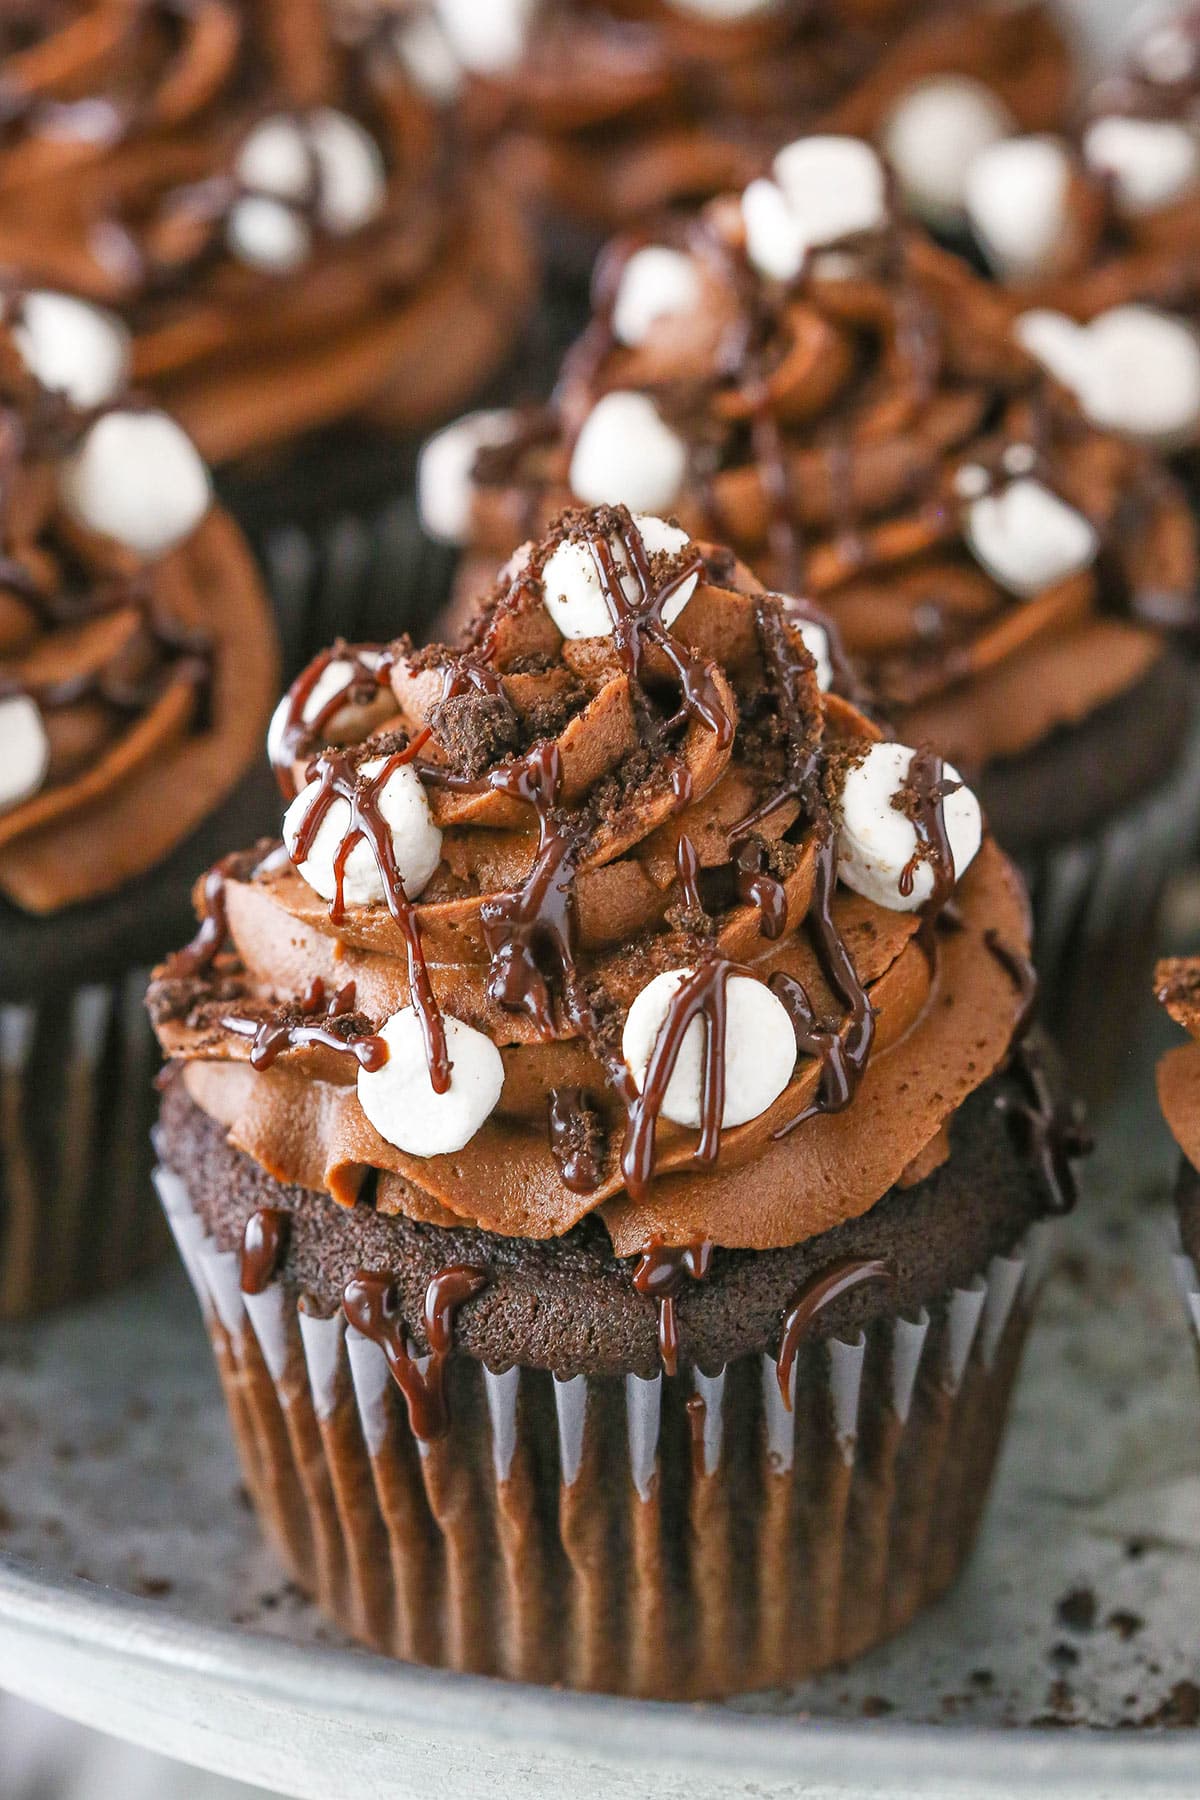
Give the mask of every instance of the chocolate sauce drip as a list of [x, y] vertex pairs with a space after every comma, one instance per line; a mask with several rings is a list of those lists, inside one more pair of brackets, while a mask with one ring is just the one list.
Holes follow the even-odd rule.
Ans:
[[658, 1344], [664, 1371], [671, 1378], [677, 1374], [679, 1345], [675, 1302], [688, 1280], [704, 1281], [710, 1273], [713, 1245], [706, 1240], [699, 1240], [681, 1249], [654, 1244], [640, 1256], [633, 1275], [633, 1285], [638, 1292], [655, 1300], [658, 1307]]
[[689, 836], [682, 834], [678, 841], [676, 851], [676, 863], [677, 879], [684, 908], [690, 913], [706, 913], [699, 886], [699, 857], [694, 844]]
[[1009, 977], [1018, 996], [1020, 1008], [1014, 1031], [1014, 1042], [1019, 1043], [1027, 1036], [1033, 1022], [1039, 995], [1039, 980], [1033, 963], [1025, 953], [1007, 944], [994, 929], [990, 928], [985, 933], [985, 943], [987, 948]]
[[264, 1207], [252, 1213], [246, 1223], [240, 1254], [240, 1288], [242, 1293], [253, 1296], [263, 1293], [277, 1274], [286, 1251], [292, 1215], [282, 1208]]
[[[292, 801], [298, 792], [293, 769], [325, 744], [327, 728], [344, 705], [368, 706], [381, 688], [387, 688], [395, 659], [392, 651], [376, 645], [352, 645], [340, 640], [316, 657], [289, 688], [284, 724], [268, 750], [272, 769], [285, 800]], [[345, 680], [311, 719], [306, 717], [307, 706], [322, 675], [334, 661], [347, 661], [351, 668]]]
[[917, 839], [917, 847], [901, 873], [898, 884], [900, 894], [907, 899], [912, 895], [917, 871], [923, 862], [929, 865], [933, 878], [932, 892], [922, 911], [927, 919], [936, 918], [953, 894], [957, 877], [944, 814], [944, 801], [963, 786], [961, 781], [946, 779], [943, 760], [927, 747], [920, 747], [914, 754], [901, 790], [892, 804], [912, 822]]
[[895, 1278], [891, 1265], [885, 1259], [850, 1259], [836, 1261], [805, 1284], [788, 1305], [784, 1315], [776, 1370], [779, 1389], [788, 1412], [792, 1409], [791, 1376], [800, 1345], [815, 1320], [829, 1305], [843, 1294], [864, 1283], [877, 1281], [892, 1284]]
[[335, 926], [345, 917], [344, 870], [350, 854], [359, 842], [365, 842], [373, 854], [383, 885], [385, 902], [406, 943], [411, 1002], [420, 1020], [433, 1092], [444, 1094], [450, 1087], [451, 1071], [444, 1020], [428, 973], [415, 911], [408, 899], [396, 861], [391, 832], [379, 804], [379, 795], [394, 771], [414, 759], [430, 735], [426, 729], [403, 750], [386, 758], [374, 776], [364, 776], [349, 753], [326, 752], [315, 761], [310, 774], [317, 787], [300, 823], [292, 849], [294, 862], [301, 865], [307, 858], [324, 819], [337, 799], [347, 802], [350, 818], [333, 857], [335, 896], [328, 913]]
[[1050, 1196], [1050, 1211], [1057, 1215], [1069, 1214], [1077, 1203], [1078, 1189], [1072, 1162], [1089, 1154], [1093, 1147], [1081, 1102], [1062, 1100], [1047, 1073], [1037, 1041], [1028, 1039], [1016, 1044], [1009, 1065], [1024, 1091], [1025, 1099], [1018, 1100], [1002, 1094], [995, 1103], [1009, 1118], [1024, 1153], [1033, 1158]]
[[733, 860], [735, 887], [738, 899], [742, 904], [756, 906], [760, 915], [759, 930], [761, 936], [772, 941], [781, 937], [786, 927], [788, 911], [788, 898], [785, 884], [767, 869], [767, 852], [765, 846], [753, 839], [744, 839], [736, 845]]
[[687, 1419], [690, 1445], [690, 1457], [693, 1476], [700, 1479], [707, 1474], [706, 1434], [707, 1414], [707, 1404], [702, 1394], [694, 1393], [685, 1401], [685, 1414]]
[[343, 1309], [349, 1325], [383, 1350], [391, 1375], [405, 1398], [411, 1432], [420, 1442], [433, 1442], [450, 1429], [446, 1390], [447, 1363], [453, 1346], [455, 1316], [461, 1306], [481, 1292], [491, 1279], [485, 1269], [456, 1263], [440, 1269], [429, 1281], [424, 1297], [423, 1320], [430, 1355], [423, 1371], [418, 1356], [410, 1349], [408, 1328], [400, 1313], [397, 1287], [389, 1275], [359, 1270], [344, 1291]]
[[605, 1172], [605, 1130], [602, 1111], [589, 1094], [577, 1087], [551, 1090], [548, 1105], [548, 1119], [550, 1143], [565, 1185], [575, 1193], [590, 1194], [600, 1186]]
[[388, 1061], [387, 1042], [369, 1030], [338, 1032], [334, 1022], [355, 1020], [356, 984], [351, 981], [327, 997], [324, 980], [316, 976], [296, 1004], [284, 1009], [279, 1016], [260, 1022], [236, 1016], [221, 1018], [220, 1025], [233, 1033], [254, 1038], [249, 1061], [256, 1071], [268, 1070], [288, 1048], [319, 1045], [354, 1057], [362, 1068], [375, 1073]]
[[226, 899], [226, 883], [228, 879], [249, 880], [283, 855], [283, 847], [278, 840], [263, 839], [249, 852], [236, 852], [222, 859], [207, 872], [202, 891], [202, 911], [199, 929], [188, 945], [170, 955], [164, 969], [168, 978], [177, 979], [195, 977], [209, 970], [228, 942], [229, 934]]

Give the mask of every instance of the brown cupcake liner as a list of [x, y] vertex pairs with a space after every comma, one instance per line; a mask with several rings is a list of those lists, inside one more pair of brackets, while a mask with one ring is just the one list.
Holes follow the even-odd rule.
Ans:
[[160, 1260], [168, 1247], [152, 1184], [148, 1134], [157, 1104], [152, 1082], [158, 1059], [144, 1004], [146, 973], [135, 971], [116, 983], [82, 986], [35, 1004], [0, 1004], [0, 1320], [10, 1320], [92, 1296], [116, 1286]]
[[208, 1237], [180, 1176], [159, 1167], [157, 1189], [205, 1315], [248, 1487], [263, 1523], [290, 1574], [346, 1632], [384, 1654], [460, 1670], [658, 1698], [695, 1698], [783, 1684], [862, 1651], [899, 1628], [953, 1581], [971, 1545], [986, 1497], [1014, 1376], [1049, 1246], [1047, 1227], [915, 1318], [882, 1318], [855, 1338], [802, 1345], [786, 1405], [772, 1356], [745, 1356], [712, 1376], [559, 1378], [532, 1368], [494, 1372], [461, 1355], [449, 1362], [449, 1433], [430, 1443], [416, 1439], [381, 1351], [344, 1322], [292, 1307], [278, 1281], [256, 1296], [240, 1292], [239, 1258]]
[[1111, 1091], [1126, 1051], [1128, 1021], [1150, 989], [1156, 950], [1156, 919], [1170, 879], [1193, 860], [1200, 845], [1200, 710], [1198, 706], [1173, 773], [1150, 794], [1087, 837], [1016, 858], [1031, 895], [1035, 923], [1034, 958], [1041, 985], [1041, 1017], [1064, 1049], [1074, 1090], [1094, 1099]]

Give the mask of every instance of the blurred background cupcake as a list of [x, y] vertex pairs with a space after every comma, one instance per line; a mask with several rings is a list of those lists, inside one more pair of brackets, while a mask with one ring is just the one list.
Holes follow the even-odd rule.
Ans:
[[404, 621], [399, 558], [335, 521], [359, 514], [393, 535], [404, 527], [372, 510], [399, 494], [414, 434], [477, 394], [507, 363], [535, 297], [534, 267], [519, 212], [481, 158], [460, 155], [450, 116], [371, 41], [341, 42], [322, 0], [204, 0], [198, 5], [105, 0], [43, 11], [13, 28], [0, 147], [0, 264], [17, 284], [66, 290], [115, 310], [130, 333], [133, 379], [175, 414], [222, 476], [226, 497], [257, 536], [281, 523], [306, 529], [271, 541], [271, 568], [283, 607], [286, 653], [293, 664], [337, 632], [371, 629], [357, 614], [375, 598], [393, 632]]
[[894, 212], [884, 167], [863, 141], [826, 136], [799, 140], [779, 154], [772, 174], [649, 243], [641, 236], [615, 241], [597, 265], [594, 320], [564, 360], [551, 402], [540, 410], [460, 421], [426, 449], [421, 485], [429, 528], [470, 546], [459, 589], [467, 598], [485, 568], [570, 502], [624, 501], [728, 541], [775, 586], [817, 602], [828, 614], [881, 711], [909, 742], [933, 742], [972, 777], [999, 839], [1018, 857], [1032, 889], [1048, 1008], [1082, 1056], [1113, 1040], [1092, 1009], [1124, 1003], [1148, 977], [1148, 928], [1169, 871], [1190, 852], [1200, 820], [1200, 771], [1193, 672], [1169, 634], [1194, 618], [1197, 569], [1196, 531], [1184, 493], [1151, 447], [1091, 425], [1076, 401], [1011, 334], [1005, 298]]
[[0, 1318], [97, 1291], [143, 1266], [162, 1247], [149, 1190], [146, 1149], [153, 1069], [139, 999], [143, 971], [178, 934], [195, 874], [234, 830], [254, 835], [268, 818], [266, 789], [255, 767], [279, 672], [274, 625], [251, 555], [231, 519], [213, 506], [208, 471], [187, 436], [165, 413], [129, 399], [123, 387], [125, 341], [117, 326], [69, 297], [37, 291], [7, 297], [0, 332]]

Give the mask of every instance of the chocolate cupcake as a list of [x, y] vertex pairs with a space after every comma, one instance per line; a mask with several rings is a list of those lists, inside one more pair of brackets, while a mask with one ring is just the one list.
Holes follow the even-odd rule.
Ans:
[[907, 740], [933, 742], [975, 781], [999, 839], [1024, 863], [1033, 893], [1050, 1010], [1091, 1057], [1111, 1036], [1096, 1027], [1096, 957], [1124, 959], [1131, 983], [1148, 980], [1147, 925], [1170, 867], [1190, 850], [1200, 818], [1200, 780], [1191, 671], [1169, 634], [1195, 620], [1197, 538], [1185, 496], [1153, 450], [1092, 427], [1069, 394], [1010, 335], [1007, 302], [960, 261], [893, 217], [883, 166], [858, 139], [801, 139], [778, 157], [774, 174], [658, 242], [617, 240], [597, 266], [595, 319], [564, 362], [551, 405], [534, 413], [463, 420], [428, 447], [421, 482], [429, 525], [475, 551], [460, 586], [572, 500], [674, 514], [693, 534], [724, 537], [775, 586], [806, 595], [827, 610], [877, 702]]
[[382, 1651], [462, 1669], [672, 1698], [783, 1683], [893, 1632], [954, 1578], [978, 1520], [1036, 1283], [1038, 1222], [1067, 1205], [1078, 1129], [1025, 1030], [1034, 991], [1025, 897], [968, 788], [936, 755], [888, 741], [841, 695], [828, 627], [800, 604], [765, 592], [728, 551], [701, 548], [661, 519], [606, 508], [567, 514], [490, 593], [468, 650], [337, 647], [292, 688], [271, 735], [288, 802], [282, 848], [228, 861], [202, 886], [200, 938], [155, 973], [149, 1007], [171, 1067], [158, 1136], [161, 1192], [204, 1306], [252, 1496], [291, 1573], [346, 1629]]
[[1193, 121], [1200, 92], [1200, 7], [1159, 22], [1137, 42], [1122, 71], [1101, 81], [1089, 97], [1076, 129], [1067, 135], [1020, 137], [991, 146], [970, 163], [965, 185], [968, 216], [980, 256], [1011, 299], [1015, 333], [1023, 344], [1074, 394], [1087, 416], [1103, 428], [1121, 431], [1175, 454], [1194, 480], [1200, 428], [1200, 297], [1196, 253], [1200, 243], [1200, 155]]
[[[480, 140], [499, 139], [504, 166], [515, 189], [552, 221], [548, 252], [560, 265], [596, 245], [596, 234], [626, 228], [667, 205], [695, 203], [750, 180], [779, 145], [814, 125], [887, 138], [910, 169], [912, 197], [932, 205], [931, 182], [931, 133], [950, 168], [1000, 134], [1055, 128], [1066, 115], [1072, 92], [1071, 58], [1047, 8], [1037, 4], [949, 6], [900, 0], [840, 0], [819, 9], [785, 0], [745, 0], [735, 7], [706, 0], [494, 0], [486, 9], [466, 0], [433, 0], [404, 10], [391, 35], [396, 55], [430, 82], [454, 86], [469, 126]], [[368, 0], [332, 0], [345, 16], [396, 11]]]
[[[286, 540], [268, 559], [291, 603], [285, 625], [305, 657], [339, 630], [361, 631], [372, 570], [338, 588], [347, 552], [329, 537], [333, 520], [349, 515], [377, 528], [379, 509], [397, 499], [414, 435], [477, 395], [506, 363], [534, 297], [534, 268], [519, 211], [482, 159], [461, 156], [449, 117], [373, 45], [338, 42], [321, 0], [203, 0], [203, 4], [101, 2], [33, 10], [23, 46], [5, 64], [4, 124], [0, 128], [0, 263], [22, 287], [64, 290], [118, 313], [130, 337], [133, 379], [178, 418], [210, 462], [225, 467], [224, 493], [254, 533], [283, 522], [314, 529], [306, 555]], [[393, 596], [389, 630], [405, 622], [405, 595]], [[356, 548], [360, 563], [370, 561], [370, 541]]]
[[1162, 1112], [1180, 1151], [1175, 1197], [1179, 1232], [1179, 1250], [1176, 1260], [1176, 1272], [1193, 1330], [1200, 1334], [1200, 957], [1168, 958], [1158, 964], [1155, 977], [1156, 997], [1175, 1021], [1186, 1030], [1191, 1041], [1169, 1051], [1160, 1061], [1156, 1078]]
[[208, 472], [184, 432], [163, 413], [130, 400], [121, 390], [121, 340], [74, 300], [41, 292], [28, 298], [0, 328], [0, 1319], [89, 1293], [131, 1274], [162, 1247], [144, 1147], [152, 1113], [153, 1050], [140, 1002], [145, 973], [187, 919], [191, 871], [235, 831], [259, 830], [268, 796], [253, 767], [278, 673], [273, 622], [250, 555], [233, 521], [212, 506]]

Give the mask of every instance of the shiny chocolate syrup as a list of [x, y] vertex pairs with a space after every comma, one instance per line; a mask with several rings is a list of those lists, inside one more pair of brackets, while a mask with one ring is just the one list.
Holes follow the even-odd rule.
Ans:
[[486, 1269], [455, 1263], [437, 1271], [426, 1287], [423, 1309], [423, 1322], [429, 1349], [427, 1364], [410, 1349], [408, 1326], [400, 1313], [396, 1285], [388, 1275], [360, 1270], [345, 1288], [342, 1307], [349, 1324], [383, 1351], [391, 1375], [405, 1398], [412, 1435], [422, 1442], [432, 1442], [445, 1435], [449, 1428], [446, 1388], [447, 1364], [453, 1345], [455, 1319], [459, 1308], [486, 1288], [490, 1278]]
[[713, 1245], [704, 1239], [682, 1248], [653, 1245], [640, 1256], [633, 1272], [633, 1284], [636, 1291], [656, 1301], [658, 1309], [658, 1345], [664, 1372], [671, 1377], [677, 1375], [679, 1343], [676, 1303], [688, 1280], [704, 1281], [710, 1273]]
[[286, 1210], [274, 1207], [263, 1207], [251, 1214], [245, 1226], [239, 1261], [241, 1293], [253, 1296], [263, 1293], [278, 1273], [286, 1253], [292, 1215]]
[[792, 1373], [800, 1345], [817, 1317], [837, 1298], [854, 1288], [868, 1282], [894, 1283], [895, 1276], [886, 1259], [872, 1258], [839, 1260], [821, 1271], [802, 1287], [789, 1304], [784, 1315], [776, 1369], [779, 1391], [789, 1412], [792, 1406]]

